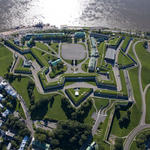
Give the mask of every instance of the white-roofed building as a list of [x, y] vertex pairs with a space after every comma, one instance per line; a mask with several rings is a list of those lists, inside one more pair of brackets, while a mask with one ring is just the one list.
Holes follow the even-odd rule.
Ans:
[[114, 63], [116, 56], [116, 50], [112, 48], [107, 48], [106, 55], [105, 56], [105, 60], [110, 63]]
[[3, 117], [7, 117], [9, 114], [10, 112], [7, 108], [2, 114]]
[[24, 150], [26, 144], [28, 140], [28, 137], [26, 136], [25, 135], [24, 139], [23, 139], [21, 144], [19, 150]]

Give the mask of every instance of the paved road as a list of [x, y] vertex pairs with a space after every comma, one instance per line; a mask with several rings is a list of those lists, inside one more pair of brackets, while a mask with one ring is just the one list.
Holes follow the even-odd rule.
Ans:
[[129, 100], [130, 101], [134, 101], [135, 102], [133, 91], [130, 79], [129, 74], [127, 70], [122, 71], [124, 72], [124, 75], [127, 89]]
[[143, 92], [142, 83], [141, 73], [142, 71], [142, 66], [140, 61], [136, 53], [135, 47], [137, 43], [138, 45], [138, 43], [142, 41], [137, 41], [133, 46], [133, 51], [136, 58], [139, 66], [138, 75], [139, 84], [140, 88], [140, 92], [142, 97], [142, 114], [140, 122], [138, 126], [133, 130], [132, 130], [126, 139], [125, 143], [124, 144], [124, 150], [129, 150], [132, 142], [135, 136], [144, 129], [149, 128], [150, 128], [150, 124], [145, 124], [146, 112], [146, 100], [145, 102], [146, 93], [148, 89], [150, 86], [150, 84], [148, 84], [145, 88]]
[[126, 139], [124, 147], [124, 150], [130, 150], [131, 143], [137, 134], [141, 132], [143, 130], [147, 128], [150, 128], [150, 125], [148, 124], [144, 124], [146, 125], [140, 125], [138, 126], [133, 130], [132, 131], [128, 136]]

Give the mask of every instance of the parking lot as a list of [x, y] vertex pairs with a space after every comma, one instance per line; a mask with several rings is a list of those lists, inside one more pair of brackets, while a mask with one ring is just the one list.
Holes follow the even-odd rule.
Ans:
[[86, 52], [84, 46], [80, 44], [63, 44], [62, 47], [62, 57], [67, 60], [81, 60], [85, 58], [86, 54]]

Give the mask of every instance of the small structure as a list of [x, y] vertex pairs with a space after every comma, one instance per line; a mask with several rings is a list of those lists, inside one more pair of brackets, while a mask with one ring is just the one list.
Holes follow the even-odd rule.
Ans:
[[2, 117], [6, 117], [5, 118], [9, 115], [10, 111], [7, 109], [2, 113]]
[[82, 39], [80, 38], [85, 38], [85, 32], [75, 32], [74, 37], [75, 38]]
[[95, 38], [91, 37], [91, 44], [92, 48], [96, 48], [96, 44], [97, 46]]
[[75, 91], [75, 96], [78, 97], [79, 96], [79, 92], [77, 88]]
[[5, 132], [5, 136], [6, 138], [12, 140], [10, 139], [14, 139], [12, 138], [16, 135], [15, 134], [11, 132], [9, 130]]
[[32, 61], [30, 60], [25, 59], [23, 65], [25, 67], [31, 67], [32, 65]]
[[24, 139], [23, 139], [21, 144], [19, 150], [24, 150], [26, 144], [28, 140], [28, 137], [26, 136], [25, 135]]
[[2, 104], [0, 102], [0, 108], [4, 109], [2, 108], [4, 108]]
[[16, 99], [17, 95], [17, 94], [10, 85], [9, 85], [5, 87], [6, 92], [13, 97], [15, 97]]
[[106, 55], [105, 56], [105, 60], [109, 63], [114, 63], [116, 55], [116, 50], [112, 48], [107, 48]]
[[50, 144], [42, 143], [38, 142], [40, 141], [34, 140], [32, 143], [32, 147], [36, 149], [45, 150], [50, 150]]
[[94, 72], [95, 71], [96, 59], [95, 57], [91, 57], [89, 63], [89, 67], [88, 65], [89, 72]]
[[54, 61], [49, 61], [48, 63], [52, 66], [57, 66], [58, 63], [62, 61], [61, 60], [60, 58]]
[[98, 52], [97, 48], [92, 48], [91, 55], [91, 57], [98, 57], [99, 56], [99, 52]]
[[88, 146], [86, 150], [95, 150], [96, 143], [94, 142], [92, 142], [90, 146]]

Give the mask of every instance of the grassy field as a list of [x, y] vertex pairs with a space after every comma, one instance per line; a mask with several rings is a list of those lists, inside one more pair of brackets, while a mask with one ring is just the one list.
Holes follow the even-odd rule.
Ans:
[[55, 96], [53, 105], [51, 107], [49, 103], [48, 107], [48, 111], [46, 115], [45, 114], [45, 118], [48, 118], [56, 120], [67, 120], [67, 118], [64, 112], [61, 107], [61, 97], [62, 96], [59, 95]]
[[98, 48], [99, 56], [97, 63], [97, 67], [100, 67], [101, 65], [102, 60], [104, 59], [105, 55], [104, 42], [100, 43], [97, 47]]
[[128, 53], [136, 62], [136, 59], [133, 52], [133, 47], [134, 43], [138, 40], [136, 39], [134, 39], [129, 49]]
[[120, 70], [120, 76], [122, 87], [122, 92], [125, 94], [123, 95], [127, 95], [127, 89], [124, 75], [123, 70]]
[[39, 50], [35, 48], [32, 48], [31, 50], [33, 54], [43, 66], [49, 66], [48, 62], [46, 61], [42, 54], [42, 51]]
[[43, 50], [50, 52], [50, 48], [49, 50], [48, 45], [47, 47], [44, 43], [40, 42], [36, 42], [36, 47], [37, 47]]
[[147, 91], [146, 96], [146, 123], [149, 124], [150, 124], [150, 108], [149, 110], [150, 102], [150, 87]]
[[5, 47], [0, 43], [0, 76], [4, 76], [4, 74], [8, 72], [8, 68], [11, 64], [13, 61], [13, 56], [12, 52], [11, 52]]
[[26, 58], [26, 59], [34, 61], [35, 60], [33, 56], [29, 53], [24, 55]]
[[136, 52], [138, 56], [139, 60], [140, 59], [142, 66], [142, 82], [143, 90], [146, 86], [146, 85], [150, 83], [150, 74], [149, 76], [150, 68], [150, 54], [143, 46], [144, 42], [141, 42], [137, 44], [135, 48], [136, 48]]
[[[137, 107], [135, 104], [131, 109], [131, 114], [130, 119], [131, 119], [129, 124], [127, 128], [120, 128], [119, 123], [119, 119], [117, 119], [116, 115], [114, 118], [113, 125], [112, 127], [111, 134], [121, 137], [128, 135], [139, 123], [140, 119], [140, 116], [141, 114], [137, 108]], [[126, 111], [120, 111], [120, 115], [121, 117], [125, 115], [126, 113]]]
[[84, 64], [81, 65], [83, 66], [81, 66], [83, 71], [87, 72], [88, 70], [89, 59], [88, 58]]
[[135, 63], [121, 50], [119, 54], [118, 61], [119, 66], [125, 66]]
[[129, 70], [129, 74], [132, 85], [134, 95], [135, 101], [136, 99], [136, 104], [139, 111], [141, 111], [142, 103], [141, 95], [140, 90], [139, 84], [138, 81], [139, 81], [138, 78], [138, 68], [134, 68], [134, 69]]
[[129, 42], [130, 38], [131, 37], [126, 37], [121, 47], [124, 51], [125, 50]]
[[[43, 117], [46, 117], [50, 119], [63, 120], [67, 119], [66, 118], [65, 114], [62, 109], [61, 106], [61, 97], [62, 96], [59, 95], [55, 96], [55, 99], [53, 104], [51, 108], [48, 104], [48, 110], [45, 116]], [[23, 98], [24, 99], [26, 104], [29, 109], [30, 105], [30, 101], [27, 90], [28, 82], [32, 80], [27, 77], [23, 77], [25, 78], [22, 78], [20, 82], [17, 80], [15, 80], [12, 84], [12, 85]], [[35, 103], [39, 101], [40, 99], [49, 98], [53, 95], [55, 94], [47, 94], [43, 95], [38, 92], [36, 88], [34, 89]], [[20, 107], [19, 109], [21, 109]]]
[[119, 37], [117, 37], [108, 41], [110, 42], [107, 44], [112, 45], [117, 45], [121, 38]]
[[91, 89], [89, 88], [80, 88], [78, 89], [79, 95], [80, 96], [75, 96], [75, 92], [76, 90], [72, 88], [68, 89], [67, 88], [67, 92], [71, 98], [75, 103], [77, 103], [81, 100], [90, 92], [91, 92]]
[[58, 53], [59, 45], [59, 43], [51, 43], [50, 46], [56, 53]]

